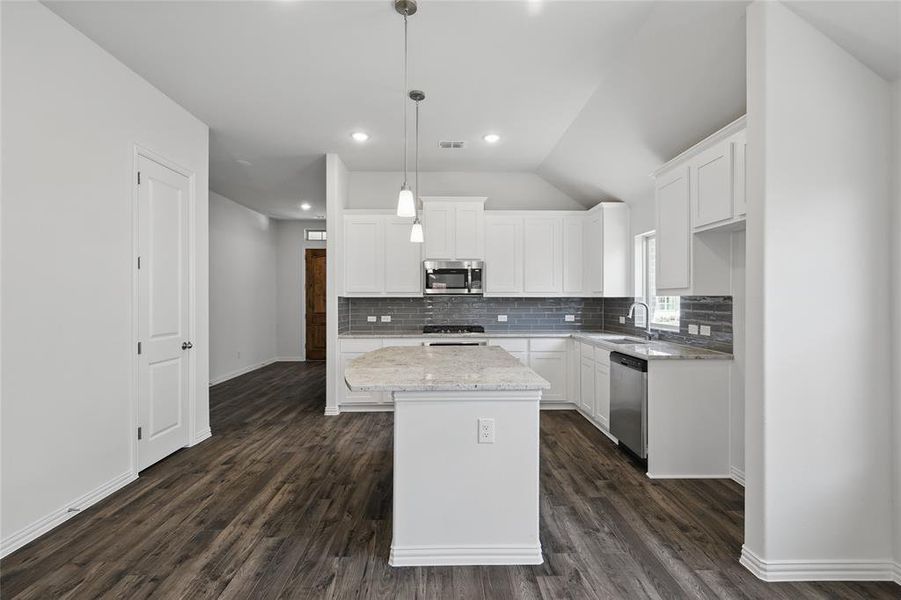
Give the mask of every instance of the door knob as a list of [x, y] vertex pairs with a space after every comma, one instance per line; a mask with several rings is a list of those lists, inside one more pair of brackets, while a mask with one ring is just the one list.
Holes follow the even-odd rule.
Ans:
[[181, 346], [183, 350], [193, 348], [193, 344], [190, 342], [183, 342], [182, 346]]

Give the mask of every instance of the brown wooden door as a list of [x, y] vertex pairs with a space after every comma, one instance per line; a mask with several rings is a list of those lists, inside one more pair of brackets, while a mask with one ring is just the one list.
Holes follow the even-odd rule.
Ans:
[[325, 360], [326, 354], [326, 249], [305, 249], [306, 287], [306, 360]]

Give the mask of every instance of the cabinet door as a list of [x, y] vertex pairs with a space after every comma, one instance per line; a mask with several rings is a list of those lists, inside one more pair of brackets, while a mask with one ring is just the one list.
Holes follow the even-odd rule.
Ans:
[[746, 153], [747, 147], [746, 136], [746, 132], [743, 131], [732, 138], [733, 150], [732, 156], [733, 162], [733, 217], [739, 217], [747, 214], [747, 160]]
[[731, 219], [733, 214], [732, 203], [733, 184], [731, 175], [732, 169], [731, 142], [726, 141], [699, 154], [692, 162], [692, 203], [694, 211], [694, 227], [699, 227], [725, 220]]
[[523, 238], [524, 272], [523, 276], [524, 292], [529, 293], [560, 293], [562, 289], [562, 246], [561, 241], [562, 217], [525, 217], [523, 228]]
[[339, 355], [339, 380], [337, 385], [339, 406], [343, 404], [378, 403], [382, 403], [390, 400], [390, 394], [378, 392], [354, 392], [349, 389], [344, 379], [344, 372], [348, 364], [355, 358], [365, 353], [363, 352], [341, 352]]
[[689, 171], [687, 167], [681, 167], [658, 178], [656, 188], [657, 219], [656, 238], [656, 288], [661, 289], [689, 288], [690, 284], [691, 226], [690, 220]]
[[456, 258], [455, 251], [455, 207], [448, 203], [431, 202], [425, 204], [422, 213], [424, 236], [424, 259], [439, 259], [452, 260]]
[[603, 214], [600, 210], [588, 216], [583, 247], [583, 260], [585, 265], [586, 291], [591, 294], [600, 294], [604, 292], [604, 227]]
[[580, 365], [580, 405], [583, 411], [588, 415], [593, 415], [594, 411], [595, 395], [595, 384], [596, 378], [595, 369], [595, 365], [593, 361], [583, 358]]
[[522, 227], [522, 218], [487, 215], [485, 219], [485, 265], [484, 280], [485, 292], [493, 294], [508, 293], [519, 293], [523, 292]]
[[383, 270], [384, 260], [383, 229], [382, 216], [347, 216], [344, 223], [345, 293], [380, 293], [384, 291], [384, 274]]
[[455, 209], [455, 254], [454, 258], [459, 260], [470, 259], [484, 259], [484, 207], [480, 202], [472, 204], [462, 204]]
[[585, 224], [585, 219], [581, 216], [564, 217], [563, 226], [563, 293], [580, 294], [584, 291], [583, 281], [584, 277], [583, 260], [583, 231]]
[[545, 379], [551, 384], [551, 389], [543, 391], [542, 402], [566, 402], [566, 352], [532, 351], [529, 354], [529, 367]]
[[602, 362], [596, 362], [595, 367], [595, 392], [593, 416], [598, 423], [605, 429], [609, 429], [610, 399], [609, 365]]
[[385, 293], [421, 294], [422, 290], [421, 279], [422, 266], [421, 259], [421, 245], [410, 241], [411, 220], [406, 218], [388, 217], [385, 221], [384, 229], [385, 283]]

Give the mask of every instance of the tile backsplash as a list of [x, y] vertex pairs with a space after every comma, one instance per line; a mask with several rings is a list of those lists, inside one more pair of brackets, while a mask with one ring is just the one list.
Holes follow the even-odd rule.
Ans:
[[[619, 323], [619, 316], [625, 317], [633, 298], [497, 298], [454, 296], [433, 296], [418, 298], [338, 298], [339, 333], [388, 333], [402, 331], [418, 331], [426, 324], [471, 324], [484, 326], [486, 331], [583, 330], [611, 331], [629, 334], [642, 334], [644, 329], [632, 326], [628, 318], [624, 324]], [[732, 298], [728, 296], [687, 296], [681, 298], [681, 323], [679, 332], [659, 330], [660, 340], [732, 353]], [[704, 336], [688, 333], [688, 324], [711, 327], [711, 336]], [[497, 315], [507, 315], [507, 322], [498, 322]], [[382, 316], [391, 316], [391, 322], [381, 322]], [[565, 321], [565, 315], [573, 315], [574, 321]], [[367, 317], [375, 317], [376, 322], [370, 322]]]

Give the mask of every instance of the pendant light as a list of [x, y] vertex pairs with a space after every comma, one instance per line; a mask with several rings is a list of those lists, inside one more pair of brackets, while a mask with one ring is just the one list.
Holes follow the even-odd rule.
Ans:
[[[417, 203], [420, 197], [419, 192], [420, 191], [418, 178], [419, 174], [419, 157], [418, 153], [419, 143], [419, 107], [420, 103], [425, 97], [424, 93], [419, 90], [412, 90], [409, 95], [411, 99], [415, 101], [415, 180], [415, 198]], [[422, 224], [418, 213], [413, 212], [415, 216], [411, 231], [410, 240], [413, 243], [424, 243], [424, 234]], [[416, 207], [414, 203], [414, 211]]]
[[406, 101], [408, 70], [408, 42], [407, 21], [409, 16], [415, 14], [417, 7], [416, 0], [396, 0], [394, 6], [396, 11], [404, 17], [404, 107], [403, 111], [404, 125], [404, 180], [398, 196], [396, 215], [400, 217], [416, 217], [415, 198], [407, 183], [408, 144], [407, 137], [407, 99]]

